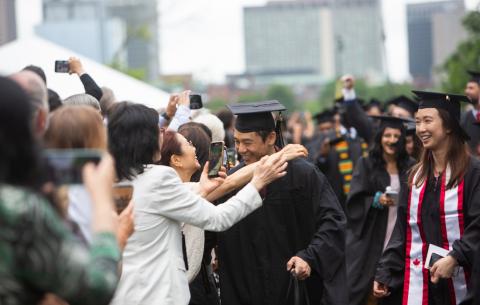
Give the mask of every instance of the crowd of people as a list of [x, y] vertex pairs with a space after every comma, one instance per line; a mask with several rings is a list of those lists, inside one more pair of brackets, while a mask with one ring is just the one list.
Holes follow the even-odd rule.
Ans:
[[[0, 304], [79, 305], [97, 304], [128, 305], [285, 305], [322, 304], [329, 305], [412, 304], [455, 305], [480, 304], [480, 163], [477, 158], [480, 151], [480, 74], [473, 72], [463, 95], [418, 91], [413, 91], [414, 99], [402, 95], [384, 103], [373, 101], [365, 105], [356, 95], [354, 76], [343, 76], [342, 97], [331, 102], [333, 106], [317, 114], [294, 113], [287, 117], [281, 101], [262, 101], [229, 105], [217, 113], [190, 107], [190, 90], [171, 95], [165, 108], [155, 109], [128, 101], [118, 101], [110, 88], [99, 86], [77, 58], [69, 58], [69, 72], [78, 76], [86, 91], [63, 99], [48, 85], [43, 69], [33, 65], [0, 79]], [[80, 181], [60, 181], [49, 158], [54, 153], [97, 153], [98, 157], [80, 165]], [[221, 169], [213, 176], [211, 164], [218, 161], [210, 150], [219, 143], [224, 147]], [[121, 186], [132, 190], [125, 206], [119, 207], [114, 190]]]

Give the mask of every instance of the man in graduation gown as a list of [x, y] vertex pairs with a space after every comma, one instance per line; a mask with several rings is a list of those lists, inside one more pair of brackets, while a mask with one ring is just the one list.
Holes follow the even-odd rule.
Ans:
[[479, 156], [480, 154], [480, 126], [473, 124], [480, 121], [480, 105], [479, 101], [480, 91], [480, 72], [472, 71], [467, 71], [471, 77], [467, 83], [465, 89], [465, 95], [470, 98], [475, 108], [463, 114], [461, 122], [462, 127], [470, 137], [470, 140], [468, 141], [472, 154]]
[[314, 116], [317, 122], [317, 135], [306, 145], [309, 152], [309, 160], [314, 163], [327, 178], [343, 209], [344, 207], [346, 198], [350, 190], [350, 182], [352, 178], [353, 169], [357, 160], [367, 151], [367, 145], [358, 138], [352, 138], [349, 133], [342, 134], [334, 129], [334, 118], [335, 112], [332, 110], [326, 110]]
[[[345, 262], [345, 216], [326, 178], [310, 163], [303, 159], [297, 159], [289, 162], [286, 176], [269, 185], [263, 192], [264, 203], [262, 207], [225, 232], [219, 234], [218, 247], [221, 302], [227, 305], [274, 305], [293, 304], [291, 298], [293, 285], [290, 273], [294, 272], [299, 280], [299, 287], [307, 291], [311, 304], [347, 304]], [[276, 111], [285, 109], [280, 103], [270, 102], [229, 106], [233, 113], [238, 114], [234, 134], [237, 151], [243, 158], [243, 162], [232, 171], [259, 160], [262, 156], [274, 153], [276, 140], [275, 123], [270, 111]]]

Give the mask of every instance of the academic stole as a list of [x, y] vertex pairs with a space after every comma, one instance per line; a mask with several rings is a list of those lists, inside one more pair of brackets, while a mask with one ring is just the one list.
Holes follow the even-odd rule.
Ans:
[[[428, 246], [425, 239], [421, 215], [423, 200], [427, 182], [426, 180], [418, 189], [414, 184], [410, 192], [408, 203], [406, 242], [406, 256], [403, 296], [403, 305], [428, 305], [428, 292], [429, 270], [424, 268]], [[446, 190], [446, 182], [450, 179], [451, 171], [448, 166], [446, 172], [441, 178], [440, 209], [440, 222], [443, 242], [441, 246], [445, 249], [452, 251], [453, 242], [460, 239], [463, 235], [464, 226], [463, 203], [463, 194], [464, 182], [463, 180], [454, 188]], [[466, 294], [468, 281], [466, 273], [461, 266], [457, 275], [452, 278], [448, 279], [448, 283], [450, 298], [450, 305], [459, 304], [464, 298]], [[417, 173], [413, 181], [416, 181]]]
[[[345, 195], [348, 195], [350, 189], [353, 170], [353, 163], [350, 157], [349, 150], [349, 146], [348, 142], [344, 139], [335, 145], [335, 149], [339, 157], [338, 167], [339, 171], [342, 176], [343, 180], [343, 191]], [[361, 143], [362, 153], [363, 157], [364, 156], [368, 155], [368, 145], [363, 140]]]

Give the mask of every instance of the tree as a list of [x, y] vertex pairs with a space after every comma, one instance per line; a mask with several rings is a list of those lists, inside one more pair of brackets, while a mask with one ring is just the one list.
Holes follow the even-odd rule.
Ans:
[[296, 103], [295, 102], [295, 97], [293, 93], [289, 87], [284, 85], [274, 84], [269, 87], [266, 94], [266, 99], [271, 100], [277, 100], [285, 106], [289, 112], [291, 112], [297, 109], [298, 107]]
[[465, 85], [468, 81], [469, 77], [465, 70], [480, 71], [480, 12], [476, 11], [473, 11], [466, 15], [462, 22], [468, 34], [467, 40], [459, 44], [456, 50], [445, 62], [440, 68], [439, 70], [442, 74], [442, 89], [447, 92], [458, 93], [463, 92]]

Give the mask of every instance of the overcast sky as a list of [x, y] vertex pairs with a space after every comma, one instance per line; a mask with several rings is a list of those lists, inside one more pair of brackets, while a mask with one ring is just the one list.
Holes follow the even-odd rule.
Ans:
[[[242, 7], [262, 5], [268, 1], [262, 0], [161, 0], [160, 4], [161, 20], [161, 69], [165, 74], [182, 73], [194, 73], [196, 77], [208, 81], [220, 81], [224, 74], [241, 73], [244, 69], [242, 13]], [[408, 62], [405, 7], [406, 3], [424, 2], [429, 0], [382, 0], [382, 6], [386, 37], [387, 64], [391, 78], [396, 81], [406, 80], [408, 76]], [[32, 25], [41, 21], [41, 0], [18, 0], [19, 31], [20, 35], [24, 36], [32, 34]], [[473, 9], [479, 4], [480, 0], [465, 0], [468, 9]]]

